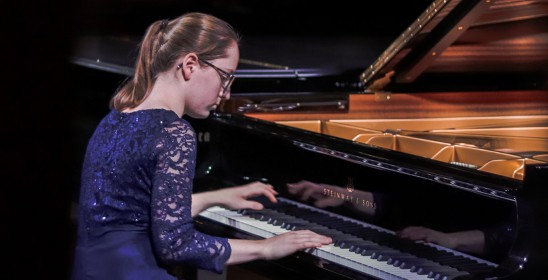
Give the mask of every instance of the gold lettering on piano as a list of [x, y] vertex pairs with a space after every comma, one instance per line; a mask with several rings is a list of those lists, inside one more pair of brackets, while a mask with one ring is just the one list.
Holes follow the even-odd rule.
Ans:
[[347, 189], [345, 193], [343, 188], [336, 188], [336, 189], [328, 187], [323, 187], [323, 195], [326, 197], [338, 199], [348, 203], [354, 206], [358, 206], [362, 207], [376, 209], [376, 204], [371, 193], [365, 191], [363, 196], [358, 193], [352, 194]]

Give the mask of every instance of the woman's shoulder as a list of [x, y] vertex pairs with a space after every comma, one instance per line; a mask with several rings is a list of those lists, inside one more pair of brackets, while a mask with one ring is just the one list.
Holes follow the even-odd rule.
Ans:
[[[139, 110], [128, 112], [120, 112], [113, 108], [108, 115], [107, 118], [114, 121], [118, 121], [127, 122], [128, 124], [135, 123], [139, 123], [145, 125], [156, 125], [162, 127], [168, 126], [179, 122], [181, 119], [175, 112], [167, 109], [159, 108], [152, 109], [147, 109]], [[186, 121], [184, 125], [189, 125]]]
[[181, 133], [194, 135], [194, 131], [190, 123], [177, 115], [175, 112], [167, 109], [158, 108], [156, 109], [146, 109], [127, 112], [120, 112], [113, 108], [103, 120], [101, 126], [106, 128], [110, 127], [120, 133], [124, 131], [136, 135], [142, 134], [159, 136], [166, 133], [170, 134], [172, 133], [179, 134]]
[[140, 128], [147, 130], [147, 134], [152, 135], [156, 135], [155, 138], [159, 138], [158, 140], [162, 142], [167, 140], [168, 142], [174, 141], [180, 144], [182, 139], [186, 142], [193, 141], [195, 133], [191, 124], [185, 119], [180, 117], [173, 111], [166, 109], [148, 109], [144, 110], [141, 110], [128, 113], [117, 113], [120, 114], [128, 114], [125, 116], [131, 118], [136, 122], [141, 122]]

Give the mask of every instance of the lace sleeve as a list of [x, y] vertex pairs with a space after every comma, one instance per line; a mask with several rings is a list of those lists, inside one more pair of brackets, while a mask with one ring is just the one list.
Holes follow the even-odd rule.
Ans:
[[224, 264], [230, 255], [231, 249], [227, 239], [206, 235], [195, 230], [191, 213], [192, 182], [194, 175], [196, 152], [196, 143], [194, 131], [190, 125], [183, 120], [179, 120], [164, 129], [156, 146], [157, 154], [157, 162], [153, 182], [151, 208], [152, 232], [154, 245], [157, 256], [164, 262], [170, 264], [182, 263], [204, 269], [221, 273], [224, 268]]

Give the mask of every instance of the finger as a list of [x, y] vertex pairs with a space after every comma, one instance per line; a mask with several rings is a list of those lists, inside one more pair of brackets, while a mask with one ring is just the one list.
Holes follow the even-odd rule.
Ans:
[[268, 191], [274, 194], [275, 195], [279, 194], [278, 193], [272, 185], [268, 184], [266, 186]]
[[301, 238], [312, 238], [317, 240], [321, 242], [324, 242], [331, 243], [332, 241], [331, 237], [330, 237], [316, 233], [310, 230], [300, 230], [298, 231], [294, 231], [295, 235], [297, 235]]
[[308, 236], [296, 238], [295, 240], [296, 244], [301, 244], [299, 245], [310, 243], [318, 244], [319, 246], [326, 245], [332, 243], [332, 239], [331, 238], [319, 235], [311, 235], [313, 236]]
[[261, 194], [265, 196], [272, 202], [276, 203], [277, 201], [276, 197], [274, 196], [278, 193], [275, 190], [266, 188], [262, 188], [257, 192], [253, 194], [254, 196], [258, 195], [262, 195]]
[[275, 190], [273, 186], [269, 184], [265, 184], [260, 182], [256, 182], [254, 183], [249, 185], [247, 189], [246, 189], [248, 194], [258, 194], [264, 191], [267, 191], [276, 194], [278, 194], [279, 193]]
[[248, 208], [255, 210], [260, 210], [264, 209], [264, 207], [261, 203], [257, 202], [250, 201], [248, 204]]
[[309, 241], [305, 241], [307, 242], [300, 243], [299, 246], [300, 247], [299, 250], [301, 250], [309, 248], [316, 248], [325, 245], [319, 242]]
[[276, 199], [275, 194], [271, 193], [268, 193], [264, 195], [272, 202], [275, 203], [277, 203], [277, 197]]

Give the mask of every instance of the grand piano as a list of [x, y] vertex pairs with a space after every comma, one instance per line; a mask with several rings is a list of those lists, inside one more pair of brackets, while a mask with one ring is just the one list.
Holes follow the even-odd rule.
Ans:
[[[548, 1], [492, 0], [434, 0], [371, 64], [358, 69], [316, 68], [298, 67], [260, 57], [261, 53], [243, 52], [231, 97], [210, 118], [203, 120], [188, 119], [196, 129], [199, 142], [198, 168], [195, 180], [195, 191], [199, 192], [256, 181], [272, 184], [280, 194], [277, 204], [256, 198], [267, 206], [261, 211], [235, 210], [213, 207], [200, 214], [195, 225], [204, 232], [236, 238], [260, 239], [299, 229], [309, 229], [333, 237], [333, 244], [301, 252], [277, 261], [258, 261], [239, 266], [240, 270], [264, 279], [533, 279], [546, 274], [548, 260], [546, 239], [548, 204], [545, 196], [548, 179]], [[107, 40], [111, 50], [123, 53], [122, 62], [101, 57], [99, 43], [85, 37], [71, 60], [79, 67], [129, 76], [133, 70], [127, 60], [129, 48], [134, 42]], [[403, 229], [451, 234], [454, 242], [439, 244], [423, 240], [415, 241], [398, 235]]]

